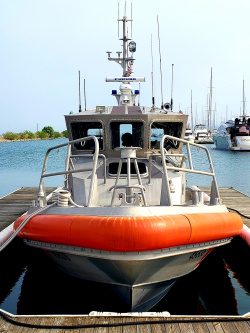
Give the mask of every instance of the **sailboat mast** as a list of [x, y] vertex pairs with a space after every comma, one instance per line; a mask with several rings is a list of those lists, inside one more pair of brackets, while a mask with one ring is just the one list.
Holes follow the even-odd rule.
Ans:
[[246, 116], [245, 111], [245, 97], [244, 84], [244, 79], [243, 81], [243, 117], [245, 117]]
[[191, 129], [193, 132], [193, 116], [192, 103], [192, 89], [191, 91]]
[[211, 132], [211, 119], [212, 103], [212, 69], [211, 67], [211, 71], [210, 86], [209, 101], [208, 105], [209, 103], [208, 112], [208, 123], [207, 125], [210, 132]]

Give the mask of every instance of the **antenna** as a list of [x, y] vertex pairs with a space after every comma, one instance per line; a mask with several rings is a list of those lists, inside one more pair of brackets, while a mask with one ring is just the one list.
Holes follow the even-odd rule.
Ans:
[[158, 14], [157, 16], [158, 32], [159, 49], [160, 63], [160, 67], [161, 83], [161, 97], [162, 103], [161, 107], [163, 110], [163, 95], [162, 80], [162, 74], [161, 61], [161, 57], [160, 42], [160, 38], [159, 29], [159, 25]]
[[119, 1], [118, 4], [118, 39], [119, 37], [119, 20], [120, 22], [119, 17]]
[[152, 107], [155, 108], [155, 98], [154, 83], [154, 78], [153, 63], [153, 56], [152, 41], [152, 33], [151, 35], [151, 51], [152, 67], [151, 77], [152, 81]]
[[[138, 96], [138, 106], [140, 106], [140, 93]], [[139, 91], [141, 91], [140, 88], [141, 90], [140, 86], [140, 82], [139, 85]]]
[[171, 112], [173, 109], [173, 70], [174, 64], [172, 64], [172, 76], [171, 91]]
[[131, 39], [132, 37], [132, 24], [133, 20], [132, 15], [132, 1], [131, 4]]
[[81, 96], [80, 81], [80, 70], [78, 71], [79, 75], [79, 112], [82, 112], [81, 105]]
[[84, 80], [84, 93], [85, 107], [85, 112], [86, 110], [86, 96], [85, 83], [85, 78]]

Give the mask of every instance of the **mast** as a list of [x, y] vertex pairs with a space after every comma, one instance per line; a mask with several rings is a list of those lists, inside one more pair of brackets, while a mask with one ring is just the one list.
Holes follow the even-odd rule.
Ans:
[[243, 81], [243, 117], [247, 116], [246, 115], [245, 110], [245, 101], [246, 103], [245, 98], [244, 81], [244, 78]]
[[[128, 19], [126, 15], [126, 1], [125, 6], [124, 14], [123, 18], [119, 19], [119, 2], [118, 5], [118, 38], [123, 41], [122, 48], [122, 52], [117, 51], [117, 57], [111, 57], [111, 51], [107, 51], [109, 61], [114, 61], [119, 64], [122, 68], [122, 76], [114, 77], [107, 77], [105, 82], [113, 82], [122, 83], [120, 86], [120, 92], [117, 92], [117, 90], [112, 90], [112, 95], [117, 98], [118, 105], [125, 106], [125, 110], [127, 110], [127, 107], [135, 105], [135, 98], [140, 95], [140, 91], [136, 89], [133, 93], [131, 82], [145, 82], [145, 77], [130, 77], [133, 72], [134, 56], [134, 52], [136, 52], [136, 43], [129, 38], [128, 37], [128, 22], [131, 22], [131, 29], [132, 31], [132, 4], [131, 7], [131, 19]], [[119, 23], [122, 22], [123, 27], [122, 32], [122, 38], [119, 38]], [[131, 53], [129, 57], [129, 52]]]
[[212, 110], [212, 87], [213, 89], [212, 84], [212, 68], [211, 66], [211, 70], [210, 87], [208, 99], [208, 107], [207, 122], [207, 126], [209, 131], [211, 132], [212, 118], [211, 114]]
[[191, 129], [193, 132], [193, 116], [192, 103], [192, 89], [191, 91]]

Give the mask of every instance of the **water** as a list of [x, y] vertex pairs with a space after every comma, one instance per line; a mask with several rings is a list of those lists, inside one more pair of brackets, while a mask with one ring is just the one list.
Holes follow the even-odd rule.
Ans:
[[[59, 145], [67, 142], [67, 139], [57, 139], [55, 140], [42, 140], [32, 141], [10, 142], [6, 142], [0, 143], [0, 198], [5, 195], [21, 187], [37, 187], [39, 183], [44, 160], [46, 152], [50, 147]], [[66, 148], [64, 147], [58, 150], [52, 151], [50, 155], [52, 158], [48, 160], [47, 172], [53, 172], [58, 171], [57, 166], [58, 164], [61, 171], [63, 170], [66, 153]], [[58, 186], [63, 184], [63, 176], [59, 176], [46, 179], [46, 186]]]
[[[60, 271], [48, 257], [38, 250], [26, 247], [20, 239], [16, 239], [0, 254], [1, 272], [5, 273], [0, 275], [0, 308], [16, 314], [86, 314], [93, 310], [104, 311], [124, 312], [128, 311], [112, 292], [95, 283], [83, 281], [71, 277]], [[250, 249], [242, 239], [236, 237], [231, 244], [215, 250], [201, 264], [195, 271], [179, 280], [166, 296], [151, 311], [168, 311], [172, 314], [183, 314], [240, 315], [250, 312], [250, 284], [249, 261]], [[5, 195], [23, 186], [38, 186], [45, 154], [48, 148], [66, 142], [66, 138], [57, 140], [0, 143], [0, 197]], [[216, 150], [214, 145], [207, 145], [212, 157], [219, 187], [233, 187], [242, 192], [250, 195], [250, 152], [233, 152]], [[53, 152], [55, 162], [49, 161], [47, 171], [52, 172], [57, 171], [56, 164], [60, 164], [60, 170], [64, 169], [65, 147]], [[197, 160], [201, 163], [204, 171], [210, 171], [205, 162], [204, 153], [195, 148], [193, 152], [194, 168]], [[201, 183], [201, 177], [196, 175], [189, 177], [190, 185], [210, 185], [211, 177], [205, 177], [205, 182]], [[55, 186], [63, 184], [63, 177], [60, 176], [46, 180], [46, 186]]]

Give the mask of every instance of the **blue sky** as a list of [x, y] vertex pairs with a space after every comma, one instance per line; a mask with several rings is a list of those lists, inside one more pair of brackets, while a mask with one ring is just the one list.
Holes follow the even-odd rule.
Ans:
[[[119, 88], [113, 83], [105, 83], [106, 76], [121, 75], [121, 68], [115, 62], [108, 62], [106, 51], [116, 52], [122, 50], [117, 34], [117, 22], [118, 0], [0, 0], [0, 41], [1, 45], [0, 64], [0, 135], [6, 131], [21, 132], [25, 130], [35, 131], [49, 125], [58, 131], [63, 131], [65, 127], [63, 116], [71, 111], [78, 112], [78, 70], [81, 70], [81, 81], [86, 80], [87, 108], [103, 105], [116, 105], [116, 100], [111, 95], [111, 90]], [[207, 97], [209, 87], [211, 66], [213, 70], [213, 109], [216, 103], [216, 118], [218, 123], [225, 118], [238, 115], [242, 109], [242, 87], [243, 77], [245, 82], [246, 110], [250, 108], [248, 101], [250, 100], [250, 0], [157, 0], [151, 1], [133, 0], [133, 38], [137, 44], [136, 60], [134, 66], [134, 76], [146, 76], [146, 82], [141, 84], [140, 105], [151, 105], [151, 33], [153, 40], [153, 49], [156, 105], [161, 106], [159, 51], [157, 25], [157, 14], [159, 19], [162, 65], [164, 102], [170, 102], [171, 86], [171, 68], [174, 63], [174, 110], [182, 109], [185, 113], [190, 112], [191, 94], [192, 89], [194, 119], [201, 121], [206, 117]], [[124, 1], [120, 1], [120, 15], [123, 15]], [[127, 13], [130, 17], [130, 1], [127, 1]], [[83, 92], [82, 88], [82, 104], [84, 107]]]

